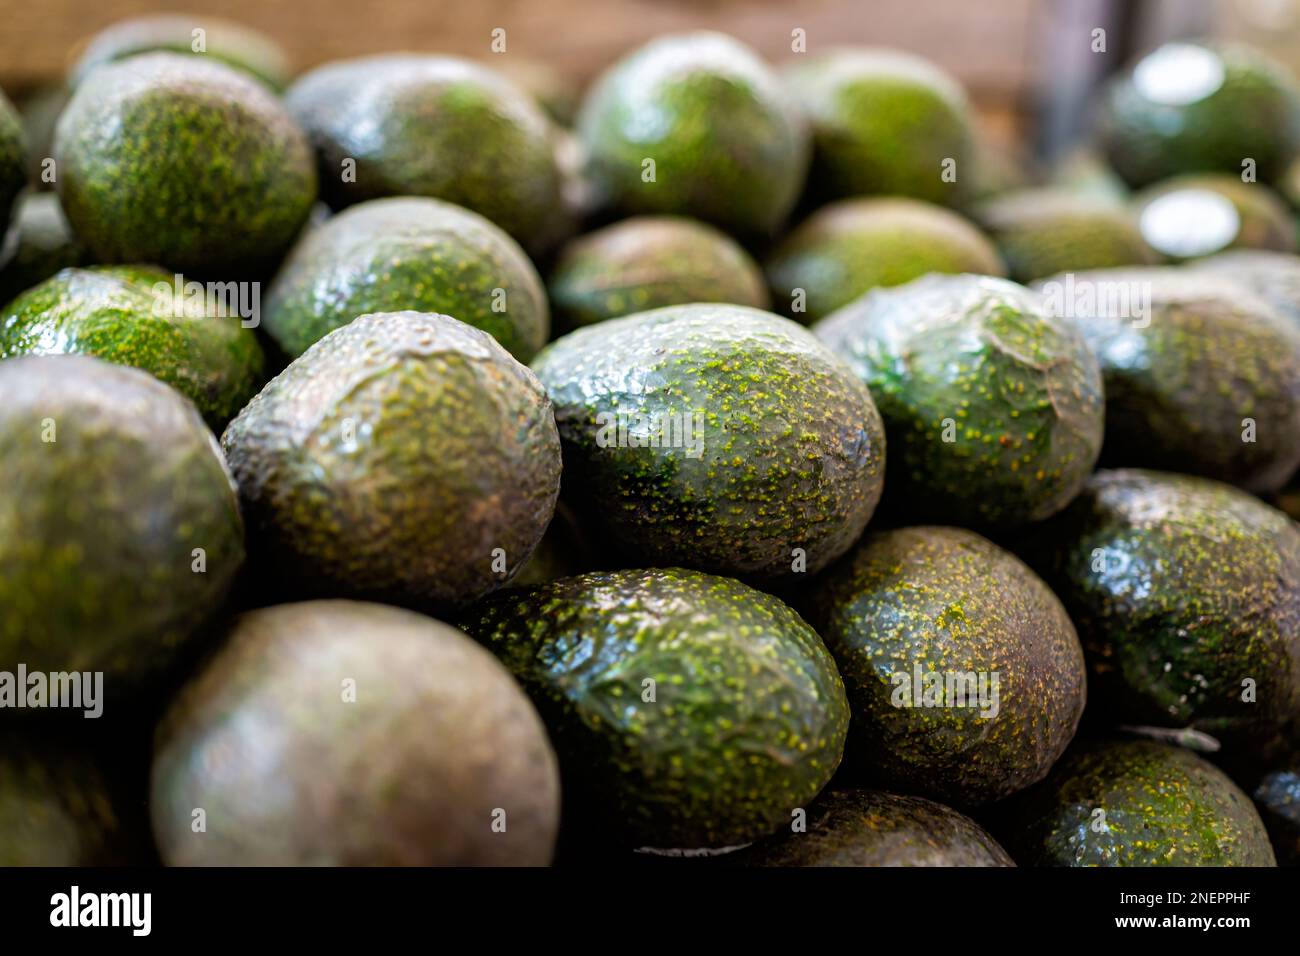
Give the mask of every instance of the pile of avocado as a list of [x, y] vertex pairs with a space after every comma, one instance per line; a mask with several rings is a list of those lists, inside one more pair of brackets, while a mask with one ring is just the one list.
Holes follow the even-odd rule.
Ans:
[[326, 63], [298, 76], [276, 40], [235, 24], [178, 15], [127, 20], [88, 40], [64, 81], [0, 115], [0, 864], [575, 866], [656, 861], [657, 866], [1270, 866], [1300, 859], [1300, 232], [1300, 87], [1286, 71], [1246, 47], [1177, 42], [1143, 55], [1101, 91], [1093, 147], [1051, 170], [1033, 170], [990, 140], [960, 83], [936, 66], [900, 50], [798, 49], [777, 67], [732, 36], [706, 31], [657, 37], [614, 63], [580, 95], [570, 77], [525, 59], [394, 53]]

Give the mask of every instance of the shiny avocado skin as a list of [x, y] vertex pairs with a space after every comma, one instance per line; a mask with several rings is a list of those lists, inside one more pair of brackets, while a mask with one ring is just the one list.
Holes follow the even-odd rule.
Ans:
[[1007, 847], [1021, 866], [1274, 866], [1276, 862], [1264, 827], [1248, 796], [1217, 768], [1187, 749], [1148, 741], [1088, 741], [1071, 749], [1043, 783], [1008, 805]]
[[1300, 256], [1276, 251], [1239, 249], [1225, 252], [1194, 262], [1190, 267], [1198, 271], [1217, 273], [1245, 286], [1300, 328]]
[[174, 297], [175, 277], [152, 267], [120, 266], [68, 268], [19, 296], [0, 312], [0, 359], [21, 355], [84, 354], [147, 371], [195, 402], [208, 425], [218, 433], [262, 386], [265, 374], [265, 358], [253, 330], [242, 326], [240, 317], [203, 314], [200, 307], [170, 301], [166, 312], [159, 312], [154, 287], [161, 283]]
[[[1229, 249], [1253, 249], [1292, 253], [1297, 249], [1296, 225], [1290, 210], [1282, 199], [1267, 186], [1259, 183], [1243, 183], [1238, 175], [1216, 174], [1199, 174], [1175, 177], [1155, 184], [1133, 196], [1133, 204], [1145, 233], [1153, 245], [1158, 245], [1158, 210], [1150, 212], [1153, 202], [1181, 202], [1182, 197], [1206, 193], [1216, 194], [1231, 203], [1237, 218], [1235, 231], [1222, 235], [1210, 233], [1203, 220], [1189, 228], [1183, 227], [1172, 238], [1204, 248], [1184, 252], [1176, 245], [1157, 251], [1165, 254], [1170, 261], [1178, 262]], [[1149, 219], [1153, 215], [1157, 226], [1153, 227]]]
[[478, 214], [438, 200], [412, 197], [375, 200], [349, 208], [309, 231], [294, 247], [268, 290], [263, 319], [264, 329], [290, 358], [297, 357], [320, 338], [365, 313], [409, 310], [447, 314], [489, 333], [520, 361], [528, 361], [547, 340], [550, 324], [549, 309], [541, 279], [522, 249], [503, 232]]
[[[779, 600], [733, 580], [676, 568], [586, 574], [563, 579], [527, 592], [505, 592], [472, 609], [459, 625], [495, 652], [534, 700], [559, 753], [566, 797], [575, 806], [571, 818], [578, 827], [601, 830], [631, 847], [720, 848], [746, 843], [788, 824], [793, 810], [808, 805], [839, 765], [849, 717], [843, 686], [829, 654], [813, 630]], [[654, 680], [654, 701], [646, 701], [647, 680]]]
[[[879, 500], [884, 470], [884, 441], [879, 416], [866, 388], [806, 330], [789, 320], [742, 306], [693, 304], [645, 312], [583, 328], [549, 345], [532, 363], [554, 403], [565, 455], [567, 497], [591, 509], [614, 539], [647, 563], [682, 565], [769, 581], [816, 572], [844, 552], [860, 534]], [[642, 415], [644, 425], [661, 424], [672, 438], [670, 415], [702, 427], [694, 436], [700, 455], [689, 457], [690, 447], [617, 447], [616, 413], [629, 425], [628, 445]]]
[[821, 321], [812, 330], [866, 382], [884, 418], [890, 450], [889, 500], [904, 511], [931, 520], [977, 527], [1006, 527], [1043, 519], [1064, 507], [1087, 479], [1101, 448], [1104, 410], [1101, 376], [1095, 359], [1074, 327], [1049, 315], [1041, 299], [1022, 287], [998, 278], [967, 276], [930, 276], [894, 289], [876, 290]]
[[[958, 806], [984, 805], [1040, 780], [1073, 738], [1086, 700], [1085, 663], [1076, 632], [1059, 600], [1018, 558], [971, 531], [943, 527], [914, 527], [867, 534], [856, 548], [819, 581], [807, 597], [805, 613], [836, 659], [855, 717], [849, 759], [859, 773], [881, 781], [887, 789], [918, 794]], [[905, 706], [895, 675], [906, 673], [914, 705], [922, 690], [912, 684], [916, 665], [924, 672], [998, 674], [997, 712], [986, 718], [978, 706]]]
[[0, 91], [0, 240], [9, 222], [14, 203], [27, 181], [25, 153], [25, 138], [22, 123], [18, 114], [8, 99]]

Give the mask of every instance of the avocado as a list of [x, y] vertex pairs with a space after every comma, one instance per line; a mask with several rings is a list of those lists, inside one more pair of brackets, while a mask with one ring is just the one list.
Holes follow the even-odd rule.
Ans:
[[549, 282], [549, 291], [559, 325], [570, 329], [649, 309], [696, 302], [718, 302], [766, 308], [769, 303], [766, 286], [757, 265], [740, 245], [715, 228], [683, 217], [639, 215], [573, 240], [562, 250]]
[[262, 33], [241, 24], [214, 17], [167, 14], [154, 14], [121, 20], [95, 34], [85, 45], [70, 72], [68, 84], [76, 88], [98, 65], [149, 52], [204, 55], [256, 78], [277, 92], [287, 85], [291, 72], [286, 53], [274, 40]]
[[1300, 759], [1293, 757], [1290, 762], [1265, 774], [1260, 780], [1253, 793], [1255, 804], [1271, 837], [1272, 845], [1279, 864], [1286, 866], [1300, 866]]
[[1007, 809], [1006, 845], [1019, 864], [1039, 866], [1275, 866], [1275, 860], [1265, 829], [1249, 798], [1218, 768], [1186, 749], [1148, 741], [1088, 741], [1071, 749], [1044, 783], [1012, 801]]
[[265, 379], [265, 359], [255, 334], [228, 304], [187, 299], [184, 281], [153, 267], [98, 266], [65, 269], [11, 301], [0, 313], [0, 359], [19, 355], [84, 354], [147, 371], [193, 401], [210, 427], [219, 432], [260, 388]]
[[1139, 228], [1146, 242], [1156, 251], [1172, 261], [1183, 261], [1237, 248], [1272, 250], [1286, 252], [1296, 252], [1296, 225], [1288, 208], [1279, 196], [1262, 183], [1243, 183], [1239, 178], [1228, 175], [1189, 175], [1163, 181], [1138, 193], [1133, 200], [1137, 213]]
[[956, 528], [921, 526], [870, 533], [808, 592], [806, 617], [826, 642], [844, 679], [854, 720], [849, 760], [859, 774], [882, 782], [887, 789], [918, 794], [958, 806], [978, 806], [1001, 798], [1040, 780], [1073, 738], [1085, 704], [1085, 663], [1076, 632], [1060, 601], [1018, 558], [973, 532]]
[[[375, 604], [333, 600], [284, 605], [245, 613], [232, 623], [223, 645], [182, 690], [157, 729], [150, 812], [160, 853], [166, 865], [391, 866], [547, 865], [551, 860], [560, 812], [557, 761], [535, 709], [499, 662], [454, 627], [409, 611]], [[193, 825], [201, 809], [206, 829]]]
[[276, 264], [304, 224], [316, 195], [316, 179], [310, 144], [272, 92], [260, 82], [215, 60], [172, 53], [146, 53], [96, 68], [93, 80], [80, 84], [57, 124], [54, 145], [59, 192], [68, 221], [99, 262], [153, 263], [198, 276], [253, 278]]
[[820, 570], [849, 548], [871, 516], [881, 493], [884, 470], [883, 429], [869, 392], [837, 358], [800, 325], [760, 310], [734, 305], [693, 304], [654, 310], [604, 322], [572, 332], [541, 351], [532, 364], [552, 400], [564, 447], [566, 494], [586, 509], [631, 557], [652, 564], [678, 564], [773, 582]]
[[1007, 264], [1012, 279], [1024, 283], [1058, 273], [1141, 264], [1154, 264], [1160, 259], [1142, 237], [1135, 217], [1125, 208], [1098, 201], [1094, 198], [1057, 188], [1035, 188], [1010, 192], [979, 206], [974, 212], [975, 219], [992, 237]]
[[1106, 426], [1102, 461], [1105, 465], [1142, 467], [1207, 476], [1262, 493], [1278, 490], [1300, 464], [1300, 330], [1230, 278], [1172, 268], [1093, 271], [1049, 280], [1043, 288], [1062, 292], [1076, 324], [1099, 359], [1105, 384]]
[[752, 866], [798, 867], [1009, 867], [1015, 865], [1004, 849], [973, 820], [947, 807], [923, 798], [866, 790], [840, 790], [824, 793], [811, 807], [806, 831], [797, 831], [759, 843], [747, 854], [746, 863]]
[[1091, 714], [1121, 725], [1191, 728], [1209, 735], [1229, 749], [1253, 746], [1300, 715], [1300, 528], [1285, 515], [1235, 487], [1202, 478], [1131, 469], [1098, 471], [1067, 510], [1034, 533], [1025, 555], [1055, 589], [1077, 626], [1090, 666]]
[[1218, 172], [1242, 176], [1245, 160], [1253, 160], [1258, 179], [1267, 183], [1280, 176], [1300, 144], [1300, 91], [1286, 69], [1247, 45], [1176, 41], [1155, 48], [1114, 80], [1105, 91], [1099, 114], [1099, 139], [1110, 163], [1130, 185], [1138, 188], [1181, 173]]
[[234, 487], [214, 439], [190, 401], [146, 373], [85, 356], [60, 355], [11, 358], [0, 362], [0, 461], [4, 461], [6, 494], [0, 501], [0, 670], [12, 671], [21, 662], [31, 671], [102, 671], [110, 706], [123, 689], [141, 687], [168, 667], [184, 642], [219, 609], [244, 558], [243, 530]]
[[825, 205], [787, 235], [770, 254], [764, 266], [774, 299], [784, 313], [809, 324], [852, 302], [873, 288], [902, 285], [929, 273], [969, 273], [1005, 276], [1005, 266], [991, 242], [972, 224], [954, 212], [916, 200], [887, 198], [846, 200]]
[[970, 116], [971, 107], [959, 82], [930, 62], [902, 51], [871, 48], [840, 48], [821, 55], [802, 55], [784, 74], [787, 85], [813, 124], [814, 155], [808, 184], [816, 197], [825, 200], [860, 195], [889, 195], [909, 197], [951, 206], [960, 204], [975, 184], [975, 148]]
[[295, 360], [243, 409], [222, 435], [223, 450], [238, 483], [245, 514], [268, 571], [293, 592], [371, 598], [392, 603], [445, 606], [473, 600], [505, 583], [531, 555], [551, 518], [560, 487], [560, 444], [549, 401], [538, 380], [485, 333], [445, 315], [398, 312], [365, 315], [324, 337]]
[[363, 200], [402, 195], [429, 197], [455, 203], [483, 215], [535, 253], [546, 250], [567, 231], [561, 199], [561, 179], [551, 139], [551, 123], [531, 98], [497, 73], [473, 62], [452, 57], [408, 54], [386, 54], [327, 63], [301, 76], [286, 93], [286, 106], [309, 134], [317, 152], [323, 195], [336, 209]]
[[1247, 288], [1300, 328], [1300, 256], [1287, 253], [1253, 249], [1241, 249], [1226, 252], [1197, 261], [1191, 266], [1199, 271], [1211, 272], [1229, 278]]
[[675, 568], [594, 573], [562, 579], [529, 591], [504, 591], [469, 611], [460, 625], [497, 655], [535, 701], [558, 752], [566, 796], [566, 820], [631, 847], [722, 848], [746, 843], [782, 827], [823, 788], [840, 762], [849, 716], [842, 682], [827, 651], [814, 631], [780, 600], [730, 579]]
[[576, 129], [589, 157], [588, 170], [600, 209], [607, 214], [671, 213], [695, 216], [745, 240], [770, 238], [792, 211], [804, 182], [809, 153], [808, 130], [775, 76], [752, 49], [727, 35], [703, 31], [659, 37], [623, 58], [596, 80], [582, 104]]
[[72, 232], [64, 216], [56, 194], [30, 192], [19, 201], [12, 228], [13, 253], [0, 264], [0, 305], [7, 303], [20, 293], [54, 275], [63, 268], [81, 265], [89, 259], [85, 249]]
[[27, 171], [25, 155], [25, 136], [20, 118], [7, 98], [0, 91], [0, 241], [9, 223], [14, 204], [27, 179]]
[[819, 322], [813, 330], [868, 385], [884, 419], [890, 452], [889, 495], [901, 511], [931, 520], [982, 527], [1010, 526], [1043, 519], [1068, 504], [1091, 472], [1101, 447], [1103, 415], [1102, 384], [1096, 360], [1072, 325], [1049, 314], [1043, 299], [1020, 286], [999, 278], [935, 275], [892, 289], [876, 290]]
[[265, 331], [290, 358], [297, 357], [320, 338], [364, 313], [409, 310], [445, 313], [488, 332], [520, 361], [526, 361], [547, 341], [550, 321], [544, 286], [528, 257], [510, 237], [479, 215], [453, 205], [428, 198], [395, 198], [365, 202], [337, 214], [306, 233], [292, 250], [268, 290], [264, 321]]

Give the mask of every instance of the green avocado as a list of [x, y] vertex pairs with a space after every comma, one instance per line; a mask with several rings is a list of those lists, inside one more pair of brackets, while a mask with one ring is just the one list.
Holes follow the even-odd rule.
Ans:
[[1199, 271], [1211, 272], [1231, 279], [1247, 288], [1300, 328], [1300, 256], [1288, 253], [1251, 249], [1243, 249], [1225, 252], [1195, 262], [1191, 266]]
[[207, 294], [196, 282], [187, 292], [185, 281], [153, 267], [98, 266], [65, 269], [11, 301], [0, 313], [0, 359], [21, 355], [84, 354], [147, 371], [193, 401], [210, 427], [219, 432], [260, 388], [265, 379], [265, 358], [254, 332], [238, 314], [240, 303], [207, 301]]
[[710, 226], [683, 217], [639, 215], [573, 240], [562, 250], [549, 282], [550, 299], [556, 310], [557, 321], [566, 330], [650, 309], [697, 302], [718, 302], [766, 308], [769, 302], [763, 275], [747, 252], [729, 237]]
[[81, 83], [59, 120], [54, 143], [60, 197], [70, 224], [99, 262], [157, 263], [187, 274], [223, 278], [257, 276], [276, 264], [305, 223], [316, 195], [316, 176], [309, 141], [265, 85], [215, 60], [171, 53], [147, 53], [104, 65], [95, 71], [93, 82]]
[[471, 61], [442, 56], [389, 54], [328, 63], [300, 77], [285, 95], [288, 109], [307, 131], [317, 150], [323, 195], [335, 208], [368, 199], [405, 195], [431, 197], [461, 205], [486, 217], [535, 253], [548, 248], [567, 231], [561, 197], [561, 176], [553, 149], [550, 121], [531, 98], [497, 73]]
[[1012, 801], [1007, 809], [1006, 845], [1021, 866], [1275, 866], [1275, 859], [1264, 827], [1249, 798], [1221, 771], [1187, 749], [1148, 741], [1091, 741], [1072, 748], [1044, 783]]
[[774, 299], [785, 314], [809, 324], [852, 302], [873, 288], [901, 285], [930, 273], [969, 273], [1005, 276], [1005, 266], [991, 242], [972, 224], [954, 212], [916, 200], [887, 198], [846, 200], [824, 206], [795, 229], [770, 253], [764, 266]]
[[806, 831], [797, 831], [759, 843], [746, 856], [747, 865], [775, 867], [1009, 867], [1015, 865], [998, 842], [971, 819], [947, 807], [923, 798], [866, 790], [838, 790], [825, 793], [810, 808]]
[[[395, 866], [547, 865], [551, 859], [559, 818], [559, 777], [556, 759], [535, 709], [504, 668], [458, 629], [407, 610], [349, 601], [317, 601], [266, 608], [245, 614], [232, 624], [223, 646], [179, 694], [158, 729], [152, 776], [151, 816], [160, 853], [166, 865]], [[195, 808], [203, 808], [206, 830], [195, 832]]]
[[488, 332], [520, 361], [527, 361], [548, 339], [550, 320], [544, 285], [527, 256], [511, 238], [478, 214], [438, 200], [411, 197], [374, 200], [349, 208], [307, 232], [289, 254], [268, 291], [264, 322], [265, 331], [290, 358], [301, 355], [312, 343], [364, 313], [408, 310], [445, 313]]
[[83, 356], [59, 355], [6, 359], [0, 363], [0, 461], [4, 461], [6, 494], [0, 501], [0, 670], [11, 671], [21, 662], [31, 671], [102, 671], [110, 707], [120, 688], [142, 686], [170, 665], [178, 650], [221, 605], [244, 559], [243, 531], [234, 487], [217, 446], [191, 402], [144, 372]]
[[849, 716], [842, 682], [827, 651], [814, 631], [780, 600], [727, 578], [673, 568], [586, 574], [553, 582], [531, 591], [507, 591], [470, 610], [461, 626], [491, 649], [516, 676], [537, 705], [560, 757], [569, 819], [627, 845], [672, 849], [723, 848], [746, 843], [786, 825], [826, 784], [840, 762]]
[[68, 225], [55, 194], [31, 192], [19, 201], [12, 228], [12, 251], [9, 257], [0, 262], [0, 305], [7, 303], [20, 293], [51, 277], [64, 268], [81, 265], [88, 260], [87, 253]]
[[1288, 71], [1256, 50], [1241, 44], [1212, 44], [1179, 41], [1167, 43], [1147, 54], [1110, 84], [1101, 105], [1099, 129], [1101, 144], [1111, 165], [1131, 185], [1138, 188], [1179, 173], [1218, 172], [1241, 176], [1246, 159], [1253, 160], [1259, 180], [1269, 182], [1280, 176], [1300, 145], [1300, 92]]
[[860, 195], [889, 195], [910, 197], [950, 206], [958, 205], [966, 198], [968, 173], [976, 155], [970, 117], [971, 107], [959, 82], [927, 60], [900, 51], [869, 48], [842, 48], [821, 55], [801, 56], [785, 73], [786, 83], [812, 123], [815, 153], [808, 183], [814, 195], [825, 200]]
[[655, 310], [608, 321], [573, 332], [545, 348], [532, 363], [553, 402], [564, 448], [567, 494], [590, 510], [612, 539], [645, 563], [683, 565], [771, 582], [819, 570], [847, 550], [869, 520], [880, 495], [885, 468], [882, 422], [867, 390], [836, 357], [800, 325], [760, 310], [730, 305], [693, 304]]
[[844, 678], [854, 723], [849, 759], [863, 775], [882, 781], [887, 789], [915, 793], [960, 806], [976, 806], [994, 801], [1040, 780], [1073, 739], [1086, 698], [1084, 658], [1076, 632], [1059, 599], [1018, 558], [971, 531], [941, 527], [914, 527], [870, 533], [808, 593], [806, 616], [826, 642]]
[[765, 239], [776, 233], [794, 207], [804, 182], [809, 150], [807, 128], [768, 67], [749, 47], [723, 34], [704, 31], [656, 38], [621, 60], [596, 81], [582, 105], [576, 129], [588, 155], [588, 169], [599, 208], [611, 214], [670, 213], [695, 216], [744, 239]]
[[1140, 192], [1133, 198], [1140, 232], [1151, 248], [1172, 261], [1189, 260], [1231, 249], [1257, 249], [1296, 252], [1296, 226], [1289, 209], [1279, 196], [1261, 183], [1245, 183], [1232, 175], [1189, 175], [1163, 181]]
[[1293, 757], [1288, 763], [1263, 775], [1253, 793], [1253, 798], [1271, 838], [1272, 844], [1279, 863], [1285, 866], [1300, 866], [1300, 759]]
[[0, 241], [8, 225], [13, 207], [17, 198], [27, 181], [27, 169], [25, 155], [25, 134], [18, 114], [4, 94], [0, 91]]
[[549, 400], [535, 376], [483, 332], [445, 315], [402, 312], [364, 315], [316, 343], [266, 386], [228, 426], [221, 440], [267, 570], [292, 591], [445, 607], [473, 600], [506, 583], [532, 553], [551, 519], [560, 487], [560, 444]]
[[1102, 443], [1103, 404], [1101, 376], [1095, 359], [1073, 326], [1048, 312], [1042, 298], [1005, 279], [965, 276], [929, 276], [895, 289], [876, 290], [819, 322], [813, 330], [868, 385], [884, 419], [890, 451], [890, 495], [903, 510], [933, 520], [973, 526], [1010, 526], [1042, 519], [1066, 506], [1093, 468]]

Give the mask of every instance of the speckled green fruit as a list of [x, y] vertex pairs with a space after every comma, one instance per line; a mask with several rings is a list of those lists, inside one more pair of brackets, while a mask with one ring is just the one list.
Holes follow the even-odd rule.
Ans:
[[21, 121], [9, 100], [0, 91], [0, 241], [8, 224], [15, 200], [26, 183], [27, 175], [25, 155], [25, 139]]
[[1279, 864], [1286, 866], [1300, 866], [1300, 759], [1293, 757], [1288, 763], [1264, 774], [1253, 792], [1253, 798], [1268, 831]]
[[1112, 83], [1107, 92], [1100, 113], [1100, 136], [1109, 162], [1132, 186], [1142, 186], [1179, 173], [1216, 171], [1241, 176], [1245, 159], [1253, 159], [1260, 179], [1267, 182], [1280, 174], [1300, 143], [1296, 84], [1286, 69], [1245, 45], [1210, 45], [1174, 41], [1153, 50]]
[[16, 298], [0, 311], [0, 359], [21, 355], [84, 354], [147, 371], [193, 401], [210, 427], [219, 432], [263, 385], [266, 361], [252, 328], [246, 328], [234, 309], [207, 299], [196, 283], [189, 299], [182, 279], [178, 297], [176, 277], [153, 267], [97, 266], [65, 269]]
[[1245, 183], [1237, 176], [1223, 174], [1183, 176], [1161, 182], [1135, 195], [1133, 200], [1140, 232], [1152, 249], [1172, 261], [1183, 261], [1232, 249], [1261, 249], [1289, 252], [1296, 251], [1296, 226], [1289, 209], [1277, 194], [1261, 183]]
[[820, 209], [787, 236], [770, 254], [764, 265], [773, 296], [781, 311], [804, 323], [815, 322], [874, 288], [902, 285], [929, 273], [966, 273], [1005, 276], [1005, 268], [993, 244], [964, 218], [943, 208], [909, 199], [861, 199], [835, 202]]
[[445, 56], [386, 54], [325, 64], [299, 78], [286, 95], [286, 105], [311, 137], [317, 151], [323, 195], [336, 207], [368, 199], [404, 195], [432, 197], [452, 202], [480, 213], [536, 253], [548, 247], [565, 232], [560, 175], [552, 145], [549, 120], [531, 98], [495, 72], [473, 62]]
[[259, 274], [275, 265], [302, 228], [316, 195], [316, 174], [309, 142], [271, 91], [260, 82], [213, 59], [170, 53], [148, 53], [105, 65], [78, 88], [57, 124], [54, 146], [58, 189], [68, 221], [99, 262], [155, 263], [189, 274], [225, 279]]
[[562, 251], [549, 281], [549, 293], [561, 328], [570, 329], [654, 308], [698, 302], [730, 303], [765, 309], [769, 302], [763, 275], [742, 246], [712, 227], [683, 217], [642, 216], [628, 219], [571, 241]]
[[590, 159], [588, 169], [601, 208], [622, 214], [671, 213], [694, 216], [744, 238], [765, 238], [775, 233], [790, 213], [802, 188], [809, 153], [807, 128], [771, 71], [749, 47], [725, 35], [708, 31], [659, 37], [622, 59], [594, 83], [580, 111], [577, 130]]
[[1015, 865], [1004, 849], [973, 820], [945, 806], [923, 798], [866, 790], [839, 790], [822, 794], [809, 810], [806, 831], [793, 832], [758, 844], [746, 857], [747, 865], [785, 867], [1009, 867]]
[[808, 185], [815, 195], [828, 199], [859, 195], [890, 195], [911, 197], [946, 205], [958, 205], [965, 197], [967, 178], [962, 172], [974, 158], [969, 102], [957, 81], [930, 62], [900, 51], [868, 48], [842, 48], [820, 55], [802, 56], [784, 73], [787, 85], [812, 122], [814, 157]]
[[1007, 264], [1011, 278], [1021, 283], [1059, 273], [1121, 266], [1154, 264], [1159, 258], [1143, 239], [1133, 215], [1126, 209], [1098, 201], [1092, 197], [1058, 188], [1037, 188], [1007, 193], [978, 207], [974, 212], [975, 218], [991, 235]]
[[1101, 376], [1094, 358], [1073, 326], [1050, 315], [1040, 297], [1013, 283], [1001, 279], [970, 276], [930, 276], [893, 290], [877, 290], [819, 322], [813, 331], [847, 362], [869, 387], [884, 419], [890, 448], [890, 494], [905, 510], [928, 519], [975, 526], [1009, 526], [1042, 519], [1067, 505], [1092, 470], [1102, 443], [1103, 406]]
[[394, 198], [367, 202], [339, 213], [305, 234], [289, 255], [268, 291], [263, 327], [288, 356], [297, 357], [320, 338], [364, 313], [407, 310], [444, 313], [488, 332], [520, 361], [527, 361], [545, 342], [549, 333], [549, 312], [542, 280], [523, 251], [510, 237], [479, 215], [454, 205], [426, 198]]
[[447, 316], [406, 312], [365, 315], [325, 337], [292, 363], [250, 402], [223, 434], [222, 443], [239, 488], [250, 530], [257, 538], [268, 567], [294, 592], [376, 598], [392, 603], [451, 605], [473, 600], [506, 583], [531, 554], [550, 521], [559, 489], [560, 444], [549, 400], [536, 377], [483, 332]]
[[808, 618], [826, 642], [844, 678], [854, 720], [854, 758], [864, 773], [892, 790], [915, 793], [963, 807], [988, 803], [1040, 780], [1071, 741], [1085, 704], [1085, 664], [1076, 632], [1059, 600], [1019, 559], [971, 531], [941, 527], [914, 527], [868, 534], [808, 595]]
[[745, 843], [789, 824], [793, 810], [806, 806], [829, 780], [840, 761], [849, 716], [843, 686], [828, 652], [812, 629], [778, 599], [731, 580], [678, 568], [588, 574], [564, 579], [527, 592], [506, 592], [471, 610], [461, 625], [496, 653], [534, 699], [560, 756], [568, 809], [576, 828], [604, 831], [629, 845], [665, 848], [720, 848]]
[[1027, 555], [1060, 595], [1077, 627], [1091, 666], [1091, 701], [1094, 711], [1123, 724], [1194, 728], [1233, 744], [1282, 727], [1300, 713], [1300, 529], [1281, 512], [1228, 485], [1193, 477], [1127, 469], [1097, 471], [1072, 506], [1036, 535]]
[[15, 296], [45, 280], [64, 268], [80, 265], [87, 261], [87, 253], [68, 225], [56, 195], [49, 193], [29, 193], [19, 202], [12, 227], [11, 240], [13, 244], [10, 256], [0, 263], [0, 305], [10, 302]]
[[1258, 250], [1233, 250], [1192, 263], [1197, 270], [1215, 273], [1247, 287], [1252, 293], [1268, 302], [1276, 311], [1290, 319], [1296, 327], [1300, 329], [1300, 256], [1287, 253]]
[[83, 356], [60, 355], [6, 359], [0, 363], [0, 460], [4, 462], [6, 494], [0, 501], [0, 669], [12, 672], [20, 661], [31, 671], [102, 671], [110, 706], [120, 688], [142, 685], [170, 664], [178, 649], [221, 605], [244, 558], [243, 532], [234, 487], [214, 440], [190, 401], [146, 373]]
[[680, 564], [714, 572], [771, 581], [815, 572], [843, 553], [862, 532], [880, 497], [884, 471], [883, 427], [869, 393], [850, 371], [803, 327], [772, 314], [740, 306], [695, 304], [660, 309], [599, 323], [561, 338], [539, 354], [532, 365], [551, 397], [564, 446], [566, 494], [592, 511], [615, 541], [649, 564]]
[[[181, 692], [158, 729], [152, 776], [151, 816], [160, 854], [167, 865], [396, 866], [547, 865], [551, 859], [559, 817], [559, 772], [546, 732], [526, 695], [493, 657], [455, 628], [411, 611], [343, 600], [282, 605], [245, 614], [234, 622], [224, 645]], [[193, 832], [195, 807], [206, 810], [206, 832]]]
[[1005, 843], [1021, 866], [1275, 866], [1275, 860], [1265, 829], [1248, 796], [1216, 767], [1186, 749], [1148, 741], [1088, 742], [1070, 750], [1043, 784], [1011, 803]]
[[203, 55], [255, 77], [273, 89], [280, 90], [286, 86], [291, 73], [287, 56], [282, 48], [267, 35], [238, 23], [209, 16], [154, 14], [118, 21], [95, 35], [88, 41], [70, 72], [68, 85], [76, 87], [99, 65], [148, 52], [163, 52]]
[[1074, 319], [1100, 362], [1105, 385], [1106, 427], [1102, 460], [1105, 465], [1146, 467], [1216, 478], [1262, 493], [1279, 489], [1300, 463], [1300, 330], [1229, 278], [1169, 268], [1098, 271], [1049, 280], [1042, 288], [1063, 292]]

